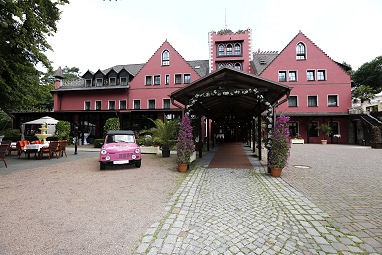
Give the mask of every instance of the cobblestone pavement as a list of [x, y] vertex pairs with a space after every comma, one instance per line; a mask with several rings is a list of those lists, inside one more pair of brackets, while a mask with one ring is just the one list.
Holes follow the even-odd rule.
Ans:
[[273, 178], [266, 174], [264, 168], [251, 158], [251, 162], [256, 163], [253, 169], [238, 169], [208, 168], [202, 164], [190, 173], [168, 203], [166, 216], [160, 221], [151, 226], [145, 233], [139, 246], [136, 251], [137, 254], [358, 254], [378, 254], [375, 249], [366, 243], [347, 229], [338, 224], [325, 212], [319, 208], [301, 193], [280, 178]]
[[[283, 173], [283, 179], [302, 193], [323, 210], [329, 214], [337, 221], [332, 223], [339, 227], [344, 227], [349, 230], [366, 243], [364, 247], [368, 250], [370, 246], [382, 255], [382, 167], [381, 163], [382, 151], [363, 146], [339, 145], [330, 145], [324, 146], [311, 144], [299, 145], [292, 145], [291, 155], [288, 166]], [[300, 165], [310, 167], [308, 168], [299, 168]]]

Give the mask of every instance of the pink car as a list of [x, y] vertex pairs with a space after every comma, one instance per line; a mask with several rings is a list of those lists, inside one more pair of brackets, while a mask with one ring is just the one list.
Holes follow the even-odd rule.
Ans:
[[106, 165], [134, 164], [137, 168], [141, 167], [141, 154], [140, 147], [136, 143], [134, 132], [129, 130], [111, 130], [107, 132], [105, 138], [104, 143], [101, 149], [100, 154], [99, 163], [100, 161], [100, 169], [103, 170], [106, 168]]

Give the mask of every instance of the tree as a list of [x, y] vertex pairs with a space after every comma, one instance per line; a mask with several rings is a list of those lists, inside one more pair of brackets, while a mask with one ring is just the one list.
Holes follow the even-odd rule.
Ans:
[[371, 99], [375, 96], [375, 92], [371, 87], [363, 85], [360, 85], [358, 86], [352, 90], [352, 93], [353, 101], [355, 101], [359, 99], [361, 102], [362, 103]]
[[358, 70], [353, 73], [352, 78], [355, 83], [356, 87], [361, 85], [361, 84], [369, 87], [373, 89], [375, 93], [382, 91], [382, 56], [378, 56], [380, 57], [377, 57], [373, 60], [369, 62], [364, 63]]
[[50, 62], [44, 53], [51, 48], [47, 41], [47, 36], [51, 36], [57, 31], [56, 24], [60, 17], [60, 13], [59, 6], [68, 3], [68, 0], [34, 0], [22, 1], [2, 0], [0, 3], [0, 96], [0, 109], [7, 113], [20, 109], [33, 103], [34, 99], [33, 97], [39, 89], [40, 79], [40, 71], [35, 67], [40, 64], [48, 70], [52, 70]]

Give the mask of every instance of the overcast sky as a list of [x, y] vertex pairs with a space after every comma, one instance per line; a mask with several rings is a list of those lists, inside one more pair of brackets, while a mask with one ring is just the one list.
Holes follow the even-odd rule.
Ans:
[[187, 60], [208, 59], [208, 32], [228, 28], [234, 31], [248, 28], [252, 29], [253, 50], [270, 50], [281, 51], [294, 37], [300, 30], [335, 61], [349, 63], [355, 71], [364, 63], [382, 55], [382, 35], [380, 31], [382, 10], [382, 1], [378, 0], [238, 0], [155, 0], [150, 1], [144, 0], [70, 0], [70, 4], [62, 8], [63, 12], [58, 25], [58, 32], [48, 40], [55, 51], [47, 53], [55, 69], [59, 66], [79, 67], [82, 74], [88, 70], [95, 71], [121, 64], [132, 64], [145, 63], [160, 46], [167, 39], [178, 52]]

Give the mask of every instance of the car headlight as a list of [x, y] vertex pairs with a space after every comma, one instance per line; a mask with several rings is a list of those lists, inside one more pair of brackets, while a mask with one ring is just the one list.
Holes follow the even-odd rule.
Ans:
[[134, 160], [136, 159], [136, 155], [133, 154], [132, 157], [133, 161]]
[[136, 148], [135, 151], [135, 153], [140, 153], [140, 148]]
[[103, 155], [107, 154], [107, 151], [103, 149], [102, 151], [101, 149], [101, 154]]
[[110, 160], [110, 156], [107, 156], [106, 159], [107, 161]]

